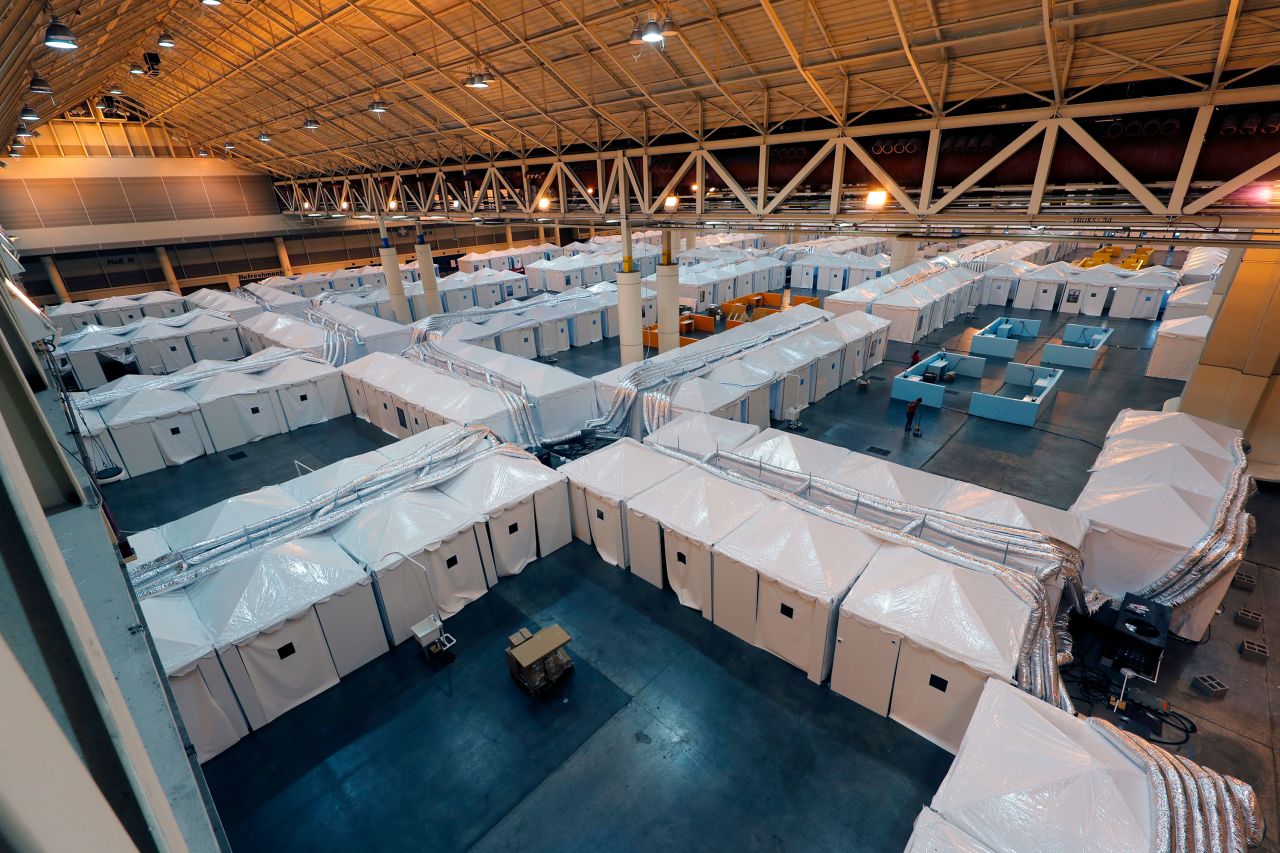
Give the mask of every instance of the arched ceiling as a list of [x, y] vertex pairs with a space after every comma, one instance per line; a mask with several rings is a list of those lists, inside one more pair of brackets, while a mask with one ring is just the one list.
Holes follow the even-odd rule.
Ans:
[[[1277, 58], [1280, 0], [679, 0], [668, 5], [680, 32], [662, 48], [628, 45], [633, 19], [646, 19], [655, 5], [629, 0], [227, 0], [215, 7], [194, 0], [57, 0], [52, 9], [77, 33], [80, 49], [56, 52], [40, 43], [48, 17], [41, 0], [10, 0], [0, 12], [0, 131], [10, 133], [25, 102], [46, 118], [117, 83], [141, 110], [193, 143], [221, 151], [223, 141], [234, 139], [236, 159], [281, 176], [312, 175], [410, 163], [430, 164], [502, 153], [594, 148], [676, 134], [690, 137], [742, 126], [755, 132], [799, 119], [828, 124], [892, 110], [905, 117], [940, 115], [1005, 98], [1024, 106], [1089, 99], [1138, 80], [1173, 94], [1262, 81]], [[150, 50], [161, 57], [158, 77], [132, 77], [127, 68]], [[464, 76], [486, 65], [498, 79], [485, 91], [462, 86]], [[53, 84], [54, 98], [26, 93], [33, 68]], [[177, 38], [173, 50], [155, 47], [162, 28]], [[381, 116], [366, 110], [376, 96], [390, 103]], [[316, 132], [301, 129], [309, 115], [322, 123]], [[265, 128], [273, 138], [265, 145], [255, 138]]]

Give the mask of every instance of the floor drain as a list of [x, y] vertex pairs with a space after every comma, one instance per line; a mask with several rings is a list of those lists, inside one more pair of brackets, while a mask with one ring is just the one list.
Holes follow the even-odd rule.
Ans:
[[876, 446], [868, 446], [866, 452], [884, 457], [889, 457], [892, 451], [887, 449]]
[[237, 452], [230, 453], [227, 458], [231, 461], [239, 461], [247, 458], [247, 453], [242, 451], [235, 451]]

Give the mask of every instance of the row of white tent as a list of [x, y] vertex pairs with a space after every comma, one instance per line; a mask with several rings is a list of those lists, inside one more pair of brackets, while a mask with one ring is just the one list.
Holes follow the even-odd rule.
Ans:
[[412, 336], [411, 327], [336, 303], [322, 303], [302, 317], [270, 310], [252, 317], [240, 324], [240, 333], [249, 352], [257, 352], [273, 347], [300, 350], [339, 366], [373, 352], [400, 353], [410, 345]]
[[1016, 268], [1009, 265], [988, 271], [986, 275], [992, 282], [993, 297], [997, 298], [1006, 285], [1014, 308], [1055, 310], [1061, 313], [1111, 317], [1121, 319], [1155, 319], [1163, 306], [1165, 297], [1179, 286], [1179, 271], [1155, 265], [1135, 272], [1109, 263], [1085, 269], [1062, 260], [1039, 267]]
[[[490, 308], [512, 299], [521, 299], [528, 295], [528, 277], [515, 271], [482, 268], [471, 272], [457, 272], [436, 281], [442, 310], [449, 312], [463, 311], [475, 307]], [[388, 290], [384, 287], [327, 293], [313, 299], [312, 304], [329, 303], [343, 305], [386, 319], [394, 319]], [[406, 283], [404, 289], [412, 320], [419, 321], [429, 316], [424, 296], [422, 283]]]
[[521, 270], [536, 261], [547, 260], [561, 256], [565, 252], [561, 247], [550, 243], [496, 249], [485, 252], [481, 251], [464, 254], [457, 259], [458, 272], [468, 273], [486, 269], [493, 270]]
[[889, 339], [911, 343], [918, 340], [981, 304], [980, 275], [941, 256], [933, 261], [923, 261], [825, 298], [823, 307], [838, 314], [869, 313], [890, 321]]
[[[574, 536], [595, 546], [601, 558], [661, 588], [670, 586], [680, 601], [731, 633], [799, 667], [815, 683], [830, 679], [832, 689], [880, 714], [891, 717], [944, 748], [955, 751], [987, 677], [1013, 682], [1031, 616], [1031, 605], [957, 547], [925, 548], [890, 541], [774, 498], [750, 482], [771, 479], [754, 468], [793, 474], [800, 482], [810, 473], [871, 493], [1050, 535], [1078, 546], [1085, 526], [1069, 513], [775, 430], [760, 431], [708, 466], [693, 464], [694, 454], [713, 446], [722, 452], [751, 428], [689, 413], [649, 436], [646, 442], [691, 455], [681, 458], [626, 439], [560, 467], [570, 480]], [[748, 476], [739, 480], [719, 472], [736, 470]], [[933, 686], [938, 678], [948, 685], [945, 693]]]
[[[202, 360], [177, 371], [174, 376], [203, 375], [200, 380], [155, 387], [155, 376], [124, 376], [90, 393], [75, 393], [71, 396], [95, 475], [118, 470], [118, 475], [104, 479], [135, 477], [275, 435], [351, 413], [341, 376], [334, 367], [320, 360], [298, 355], [252, 369], [253, 360], [233, 362]], [[136, 389], [122, 397], [118, 391]], [[276, 352], [265, 352], [262, 357], [275, 356]]]
[[[372, 505], [324, 532], [253, 550], [183, 588], [142, 599], [141, 607], [199, 760], [210, 759], [246, 735], [337, 683], [340, 679], [414, 635], [414, 627], [437, 616], [446, 620], [496, 584], [570, 541], [566, 478], [526, 455], [505, 451], [479, 458], [458, 475], [434, 487], [406, 492]], [[445, 427], [325, 467], [285, 483], [226, 500], [191, 515], [129, 537], [143, 562], [223, 534], [234, 534], [407, 457], [456, 428]]]
[[99, 387], [112, 378], [131, 373], [158, 375], [168, 374], [201, 360], [233, 360], [245, 356], [237, 322], [225, 315], [201, 308], [176, 316], [160, 318], [145, 317], [129, 325], [112, 327], [88, 326], [65, 335], [53, 354], [60, 370], [74, 379], [79, 389], [86, 391]]
[[1211, 313], [1216, 281], [1204, 281], [1189, 284], [1185, 283], [1176, 289], [1166, 302], [1163, 318], [1167, 320], [1194, 317]]
[[[599, 250], [565, 255], [547, 260], [534, 262], [525, 267], [530, 289], [559, 292], [576, 287], [588, 286], [603, 282], [616, 282], [622, 267], [623, 256], [621, 250]], [[642, 275], [649, 275], [656, 271], [661, 251], [652, 245], [638, 243], [633, 246], [633, 262]]]
[[[1139, 592], [1174, 568], [1214, 528], [1220, 509], [1234, 484], [1237, 463], [1235, 445], [1242, 435], [1238, 430], [1179, 412], [1161, 413], [1126, 409], [1119, 413], [1093, 466], [1085, 487], [1071, 510], [1090, 524], [1083, 550], [1085, 582], [1118, 600], [1130, 592]], [[1213, 587], [1184, 606], [1175, 607], [1171, 629], [1180, 636], [1195, 641], [1201, 639], [1233, 576], [1227, 573]]]
[[[263, 287], [308, 299], [328, 292], [367, 288], [385, 288], [387, 284], [385, 272], [381, 264], [351, 269], [343, 269], [272, 276], [256, 283]], [[421, 282], [422, 277], [417, 259], [399, 265], [402, 280], [405, 284]]]
[[888, 273], [890, 258], [887, 254], [865, 255], [856, 253], [838, 254], [823, 252], [813, 252], [802, 255], [791, 264], [791, 285], [796, 288], [841, 291]]
[[263, 301], [253, 297], [249, 291], [222, 291], [210, 289], [200, 289], [187, 295], [186, 300], [190, 306], [224, 314], [239, 322], [246, 320], [268, 309]]
[[917, 817], [905, 853], [994, 853], [1006, 851], [1106, 851], [1110, 853], [1147, 853], [1154, 850], [1242, 851], [1261, 845], [1267, 821], [1252, 787], [1096, 718], [1084, 719], [1052, 706], [993, 678], [981, 686], [977, 707], [950, 768], [930, 803]]
[[883, 254], [888, 250], [889, 242], [887, 238], [876, 235], [850, 235], [818, 238], [804, 241], [789, 243], [772, 249], [770, 254], [789, 265], [809, 254], [836, 255], [858, 254], [868, 256]]
[[[792, 420], [808, 406], [882, 362], [887, 344], [888, 322], [865, 314], [837, 317], [805, 304], [699, 340], [672, 352], [649, 358], [646, 363], [659, 365], [672, 358], [697, 360], [706, 353], [708, 361], [693, 374], [679, 378], [669, 401], [673, 412], [703, 412], [768, 428], [771, 419]], [[594, 377], [600, 412], [607, 412], [634, 365], [625, 365]], [[764, 333], [777, 334], [776, 339], [718, 360], [713, 354]], [[637, 438], [644, 436], [641, 405], [632, 406], [630, 423], [623, 425], [625, 433]], [[785, 330], [807, 323], [792, 333]]]
[[[705, 260], [696, 264], [678, 266], [678, 298], [681, 304], [687, 306], [696, 313], [704, 312], [708, 307], [753, 294], [779, 290], [786, 286], [786, 266], [774, 259], [766, 257], [754, 257], [735, 260], [719, 259]], [[654, 273], [642, 275], [642, 284], [657, 289], [656, 267]]]
[[127, 296], [114, 296], [101, 299], [62, 303], [45, 309], [45, 314], [55, 327], [65, 334], [91, 325], [113, 327], [129, 325], [145, 317], [164, 317], [180, 315], [188, 310], [183, 297], [168, 290], [153, 291]]
[[1209, 247], [1197, 246], [1189, 250], [1180, 271], [1182, 280], [1186, 283], [1191, 284], [1217, 280], [1228, 258], [1228, 250], [1220, 247]]

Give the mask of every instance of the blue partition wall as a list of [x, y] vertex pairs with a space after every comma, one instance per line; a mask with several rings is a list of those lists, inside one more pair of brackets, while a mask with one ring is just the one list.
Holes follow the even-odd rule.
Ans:
[[976, 334], [971, 340], [970, 351], [973, 355], [1013, 359], [1016, 353], [1017, 344], [1020, 339], [1033, 339], [1039, 335], [1041, 322], [1037, 320], [1021, 318], [999, 317]]
[[960, 376], [981, 378], [985, 368], [985, 358], [946, 352], [939, 352], [924, 358], [921, 362], [894, 377], [891, 393], [893, 399], [912, 401], [920, 397], [923, 405], [942, 408], [946, 388], [943, 383], [925, 381], [926, 375], [941, 379], [941, 374], [953, 372]]
[[969, 414], [981, 417], [1027, 426], [1031, 426], [1044, 413], [1056, 394], [1057, 384], [1064, 372], [1058, 369], [1015, 363], [1007, 364], [1004, 384], [995, 394], [973, 393], [970, 399]]
[[1090, 369], [1095, 367], [1098, 357], [1115, 330], [1108, 327], [1067, 324], [1062, 331], [1061, 343], [1046, 344], [1042, 351], [1040, 365], [1052, 365]]

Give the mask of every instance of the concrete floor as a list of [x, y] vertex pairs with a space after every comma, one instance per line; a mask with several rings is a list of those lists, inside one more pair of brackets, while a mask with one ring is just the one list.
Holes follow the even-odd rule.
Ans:
[[[799, 671], [719, 630], [669, 595], [602, 563], [591, 549], [576, 543], [501, 584], [448, 623], [459, 643], [455, 661], [431, 667], [406, 646], [379, 659], [204, 766], [231, 843], [241, 850], [365, 845], [385, 849], [432, 849], [621, 850], [654, 847], [708, 850], [901, 849], [917, 811], [931, 796], [951, 760], [944, 751], [808, 681]], [[1032, 429], [967, 417], [964, 395], [948, 396], [947, 409], [926, 411], [922, 438], [902, 434], [903, 404], [889, 399], [889, 379], [907, 364], [911, 348], [894, 343], [865, 393], [849, 385], [802, 413], [802, 434], [857, 450], [886, 448], [890, 459], [1065, 508], [1074, 500], [1114, 414], [1122, 407], [1159, 408], [1181, 383], [1142, 378], [1155, 324], [1114, 320], [1113, 345], [1096, 371], [1068, 370], [1053, 410]], [[1260, 580], [1256, 592], [1232, 589], [1206, 643], [1196, 648], [1176, 643], [1167, 651], [1157, 692], [1194, 720], [1200, 730], [1177, 751], [1255, 784], [1270, 824], [1276, 826], [1276, 734], [1280, 719], [1280, 663], [1247, 663], [1235, 651], [1242, 638], [1265, 641], [1265, 629], [1251, 632], [1232, 623], [1229, 615], [1242, 605], [1280, 616], [1280, 490], [1265, 487], [1250, 507], [1260, 521], [1246, 569]], [[169, 520], [226, 496], [294, 476], [294, 458], [314, 466], [391, 440], [351, 417], [242, 448], [249, 457], [233, 462], [220, 455], [106, 488], [106, 498], [123, 528], [136, 529]], [[545, 700], [530, 700], [509, 681], [501, 655], [507, 634], [556, 622], [574, 635], [575, 676]], [[1019, 344], [1018, 360], [1037, 364], [1039, 348], [1067, 321], [1052, 314], [983, 308], [975, 321], [956, 320], [918, 348], [968, 351], [967, 338], [1001, 313], [1040, 317], [1047, 337]], [[560, 355], [559, 366], [590, 376], [617, 366], [616, 340]], [[1224, 700], [1204, 700], [1187, 687], [1192, 676], [1210, 671], [1231, 687]], [[1004, 364], [992, 358], [982, 385], [999, 386]]]

